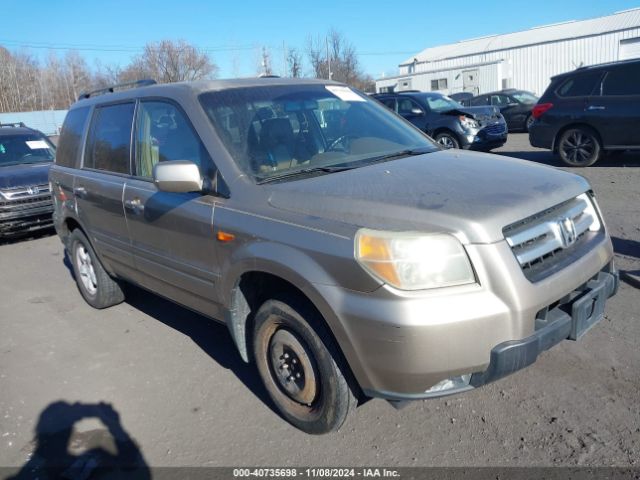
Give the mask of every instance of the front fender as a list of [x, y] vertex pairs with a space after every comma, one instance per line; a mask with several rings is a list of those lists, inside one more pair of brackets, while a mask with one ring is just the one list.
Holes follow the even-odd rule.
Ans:
[[342, 323], [331, 304], [321, 293], [317, 286], [326, 285], [337, 285], [336, 281], [320, 264], [300, 250], [284, 245], [271, 242], [256, 242], [245, 246], [234, 254], [227, 271], [223, 275], [223, 289], [222, 296], [225, 307], [225, 320], [243, 360], [249, 361], [246, 330], [246, 320], [251, 311], [238, 286], [243, 274], [251, 272], [267, 273], [285, 280], [299, 289], [321, 314], [357, 379], [362, 379], [363, 372], [360, 366], [360, 360], [351, 346], [347, 328]]

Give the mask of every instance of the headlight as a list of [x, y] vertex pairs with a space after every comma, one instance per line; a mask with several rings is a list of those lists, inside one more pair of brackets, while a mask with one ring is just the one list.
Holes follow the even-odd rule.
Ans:
[[459, 118], [463, 127], [470, 128], [479, 128], [479, 123], [475, 120], [466, 116], [462, 115]]
[[455, 237], [447, 234], [435, 234], [431, 235], [416, 233], [385, 232], [362, 229], [356, 234], [355, 245], [355, 255], [358, 262], [372, 275], [393, 286], [403, 290], [413, 290], [426, 289], [474, 283], [475, 277], [470, 262], [462, 245]]
[[591, 224], [589, 228], [590, 231], [599, 231], [601, 228], [600, 216], [600, 212], [595, 200], [595, 198], [591, 196], [586, 193], [584, 193], [576, 197], [586, 202], [587, 206], [583, 212], [586, 213], [593, 219]]

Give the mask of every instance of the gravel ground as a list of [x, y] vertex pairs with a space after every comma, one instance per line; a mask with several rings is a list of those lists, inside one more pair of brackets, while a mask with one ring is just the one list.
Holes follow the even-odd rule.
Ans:
[[[72, 279], [58, 238], [47, 236], [0, 245], [0, 386], [0, 466], [24, 466], [37, 447], [46, 456], [52, 440], [69, 444], [67, 456], [97, 445], [114, 450], [111, 432], [119, 439], [128, 435], [134, 441], [127, 446], [152, 466], [283, 465], [495, 466], [613, 465], [637, 467], [640, 460], [640, 303], [637, 289], [624, 281], [617, 296], [607, 303], [606, 318], [579, 342], [563, 342], [541, 356], [535, 365], [496, 383], [460, 396], [413, 403], [399, 412], [380, 399], [363, 404], [338, 433], [318, 437], [305, 435], [287, 424], [272, 409], [252, 367], [244, 365], [235, 351], [226, 328], [148, 293], [133, 289], [125, 303], [103, 311], [92, 310], [81, 298]], [[640, 271], [640, 155], [628, 155], [575, 172], [586, 176], [594, 186], [614, 241], [619, 266], [630, 273]], [[526, 135], [513, 134], [501, 153], [557, 166], [550, 152], [530, 148]]]

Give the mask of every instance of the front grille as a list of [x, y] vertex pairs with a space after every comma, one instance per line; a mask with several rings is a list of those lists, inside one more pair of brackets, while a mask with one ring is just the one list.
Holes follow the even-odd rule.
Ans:
[[484, 130], [487, 134], [493, 135], [497, 135], [504, 134], [506, 130], [506, 125], [502, 123], [497, 123], [485, 127]]
[[3, 190], [0, 199], [4, 199], [8, 201], [12, 201], [19, 200], [25, 198], [30, 198], [36, 196], [48, 195], [50, 192], [49, 184], [42, 184], [40, 185], [36, 185], [24, 187], [19, 187], [6, 190]]
[[564, 265], [573, 260], [571, 255], [585, 246], [599, 232], [591, 232], [590, 228], [594, 222], [598, 222], [597, 214], [588, 196], [584, 194], [504, 228], [503, 233], [526, 277], [534, 282], [557, 270], [560, 263]]

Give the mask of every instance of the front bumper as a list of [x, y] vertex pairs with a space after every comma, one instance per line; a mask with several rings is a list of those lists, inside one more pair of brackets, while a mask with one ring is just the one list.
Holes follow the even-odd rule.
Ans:
[[506, 143], [508, 135], [508, 131], [506, 123], [499, 123], [486, 126], [475, 132], [469, 132], [465, 134], [464, 147], [471, 150], [486, 151], [501, 147]]
[[[613, 252], [609, 238], [603, 235], [602, 241], [561, 271], [534, 283], [526, 279], [509, 246], [504, 242], [488, 245], [469, 245], [467, 251], [477, 271], [479, 284], [437, 289], [425, 292], [403, 292], [384, 286], [371, 293], [352, 292], [326, 285], [315, 285], [328, 304], [333, 306], [334, 312], [323, 312], [326, 318], [333, 314], [330, 324], [337, 321], [343, 329], [335, 336], [365, 395], [393, 400], [413, 400], [456, 393], [461, 390], [429, 392], [432, 387], [452, 377], [473, 375], [465, 390], [492, 381], [532, 363], [540, 352], [562, 339], [570, 337], [571, 331], [565, 335], [566, 319], [559, 323], [559, 312], [576, 303], [579, 292], [601, 274], [617, 280], [612, 264]], [[554, 320], [554, 326], [544, 331], [540, 323], [546, 318]], [[610, 280], [606, 280], [607, 297], [615, 292]], [[605, 305], [602, 299], [598, 308]]]
[[54, 207], [50, 195], [45, 197], [11, 202], [0, 202], [0, 236], [7, 237], [23, 234], [29, 232], [52, 227], [53, 223], [52, 215]]
[[495, 346], [491, 351], [491, 358], [488, 368], [483, 372], [474, 373], [470, 380], [470, 386], [477, 387], [499, 379], [524, 368], [534, 363], [539, 354], [565, 339], [576, 340], [604, 317], [605, 301], [617, 292], [619, 281], [619, 277], [616, 271], [601, 271], [596, 276], [562, 299], [552, 308], [543, 309], [536, 317], [536, 330], [534, 334], [520, 340], [507, 341]]

